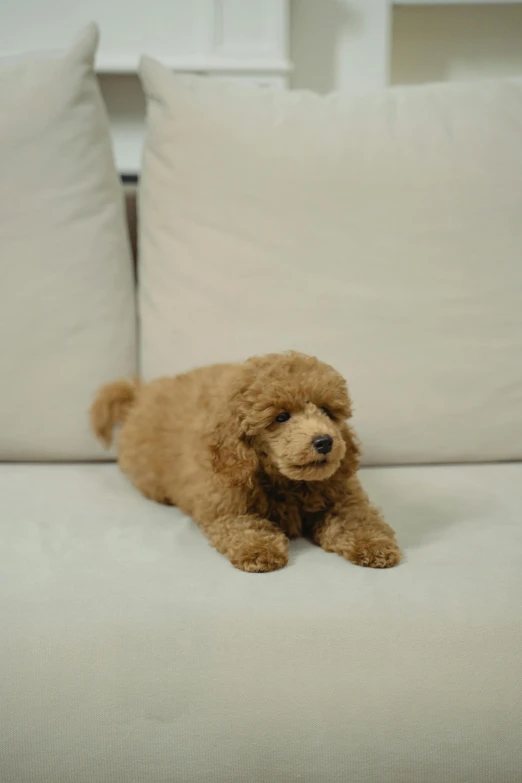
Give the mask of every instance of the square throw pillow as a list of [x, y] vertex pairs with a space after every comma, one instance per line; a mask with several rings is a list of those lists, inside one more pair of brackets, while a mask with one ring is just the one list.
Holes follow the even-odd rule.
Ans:
[[354, 399], [356, 421], [367, 463], [395, 463], [514, 459], [522, 456], [522, 80], [396, 88], [374, 94], [321, 97], [303, 93], [269, 91], [174, 74], [147, 56], [141, 63], [141, 78], [148, 97], [148, 129], [141, 184], [141, 236], [140, 295], [142, 369], [146, 377], [182, 372], [192, 366], [292, 348], [319, 356], [345, 374]]
[[108, 458], [89, 431], [87, 410], [98, 386], [116, 377], [132, 375], [136, 368], [136, 329], [133, 271], [124, 213], [123, 192], [113, 161], [108, 122], [93, 67], [98, 38], [96, 26], [86, 28], [69, 51], [63, 54], [21, 56], [16, 62], [0, 63], [0, 270], [0, 460], [48, 460]]

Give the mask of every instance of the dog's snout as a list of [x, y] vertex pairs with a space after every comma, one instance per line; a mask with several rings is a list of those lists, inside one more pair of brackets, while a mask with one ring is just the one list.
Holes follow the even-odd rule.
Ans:
[[333, 440], [331, 436], [327, 435], [318, 435], [313, 438], [312, 443], [317, 452], [323, 455], [329, 454], [332, 449], [333, 444]]

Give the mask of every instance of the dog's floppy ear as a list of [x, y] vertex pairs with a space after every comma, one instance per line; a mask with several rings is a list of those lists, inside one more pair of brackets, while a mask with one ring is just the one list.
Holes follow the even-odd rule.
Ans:
[[229, 485], [251, 484], [254, 474], [258, 467], [258, 458], [256, 452], [248, 442], [242, 429], [242, 419], [233, 404], [229, 409], [215, 424], [210, 440], [210, 448], [212, 460], [212, 466], [215, 472], [221, 475]]
[[359, 441], [353, 430], [348, 424], [344, 423], [341, 429], [342, 436], [346, 446], [346, 451], [342, 463], [343, 466], [349, 475], [355, 474], [359, 468], [360, 464], [360, 446]]

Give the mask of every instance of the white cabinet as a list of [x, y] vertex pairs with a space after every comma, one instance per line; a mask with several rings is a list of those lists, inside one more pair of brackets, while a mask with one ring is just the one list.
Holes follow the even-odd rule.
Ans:
[[121, 74], [135, 72], [142, 53], [147, 53], [176, 70], [209, 73], [241, 74], [250, 77], [286, 79], [290, 67], [288, 48], [288, 0], [87, 0], [3, 0], [0, 29], [0, 56], [15, 54], [22, 51], [63, 48], [81, 27], [94, 20], [102, 32], [97, 64], [98, 72]]

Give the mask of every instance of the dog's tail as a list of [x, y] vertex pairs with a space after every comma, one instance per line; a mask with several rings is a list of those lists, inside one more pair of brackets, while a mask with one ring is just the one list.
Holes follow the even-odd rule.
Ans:
[[90, 421], [93, 432], [106, 447], [110, 447], [115, 426], [122, 423], [136, 400], [139, 389], [139, 382], [135, 380], [120, 380], [104, 386], [100, 389], [90, 409]]

